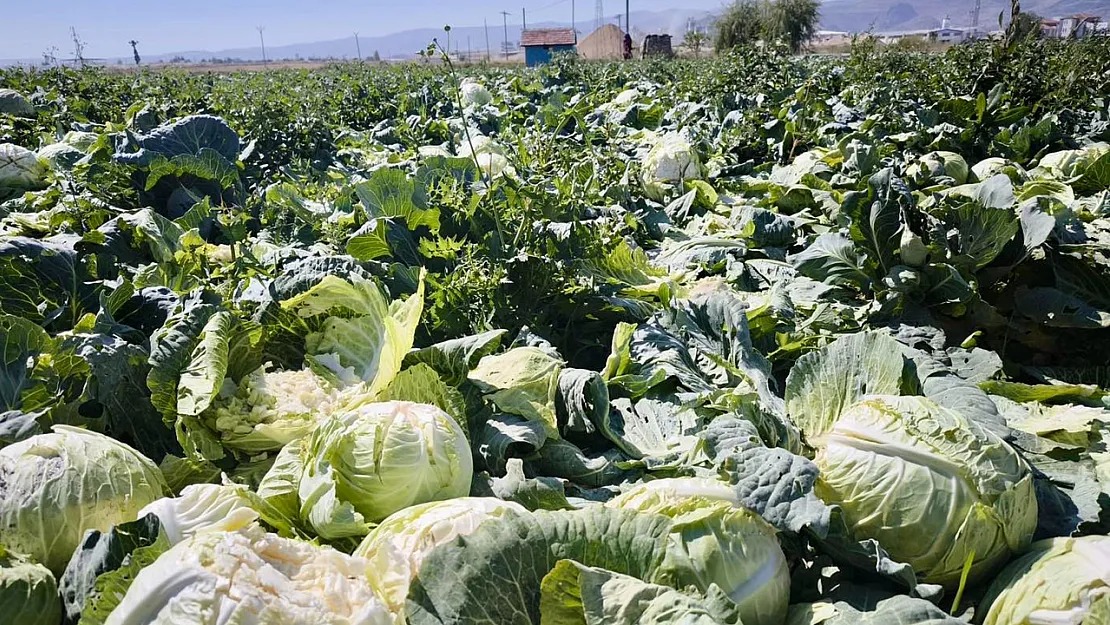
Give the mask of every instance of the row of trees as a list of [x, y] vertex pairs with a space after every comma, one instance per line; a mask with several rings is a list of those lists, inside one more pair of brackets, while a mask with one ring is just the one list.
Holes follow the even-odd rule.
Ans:
[[761, 41], [781, 41], [789, 45], [793, 51], [799, 52], [816, 33], [820, 16], [820, 0], [734, 0], [717, 21], [714, 45], [717, 50], [721, 51]]

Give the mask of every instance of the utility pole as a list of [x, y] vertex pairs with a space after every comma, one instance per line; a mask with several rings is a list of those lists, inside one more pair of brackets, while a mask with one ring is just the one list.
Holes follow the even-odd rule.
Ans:
[[527, 30], [526, 14], [526, 10], [523, 6], [522, 9], [522, 30]]
[[576, 0], [571, 0], [572, 8], [572, 29], [575, 35], [575, 42], [577, 45], [577, 34], [578, 34], [576, 22]]
[[471, 39], [469, 35], [467, 37], [467, 62], [473, 62], [472, 60]]
[[625, 32], [631, 35], [630, 20], [630, 0], [626, 0], [625, 23]]
[[451, 45], [451, 31], [446, 29], [446, 46], [445, 50], [448, 57], [450, 57]]
[[361, 63], [362, 59], [361, 50], [359, 37], [359, 33], [356, 31], [354, 34], [358, 59]]
[[980, 23], [981, 7], [981, 0], [976, 0], [974, 7], [971, 13], [972, 21], [972, 27], [973, 31], [977, 32]]
[[260, 37], [262, 55], [262, 59], [264, 64], [268, 64], [265, 47], [263, 32], [265, 27], [260, 25], [256, 27]]
[[488, 19], [484, 19], [484, 26], [486, 45], [486, 58], [487, 64], [490, 60], [490, 45], [488, 25]]
[[503, 51], [506, 59], [510, 58], [509, 57], [509, 44], [507, 26], [507, 18], [510, 14], [506, 11], [502, 11], [503, 19], [504, 30]]
[[595, 7], [595, 31], [601, 28], [604, 23], [604, 7], [603, 0], [596, 0]]

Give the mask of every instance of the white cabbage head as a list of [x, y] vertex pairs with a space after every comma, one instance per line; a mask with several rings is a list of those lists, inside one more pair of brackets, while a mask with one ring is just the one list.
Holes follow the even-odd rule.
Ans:
[[448, 414], [436, 406], [402, 401], [390, 401], [351, 407], [321, 423], [303, 442], [298, 456], [303, 472], [299, 481], [300, 512], [321, 537], [332, 538], [366, 534], [365, 522], [378, 523], [398, 511], [417, 504], [466, 496], [470, 490], [473, 468], [470, 446], [459, 424]]
[[99, 135], [93, 132], [75, 131], [69, 131], [63, 137], [61, 142], [76, 148], [86, 153], [99, 139]]
[[163, 496], [168, 489], [161, 473], [153, 462], [132, 448], [107, 436], [68, 426], [55, 426], [53, 433], [38, 435], [0, 450], [0, 544], [31, 557], [59, 575], [63, 570], [87, 530], [107, 531], [114, 525], [134, 520], [140, 509]]
[[428, 145], [424, 146], [419, 146], [417, 149], [419, 156], [423, 158], [442, 157], [451, 157], [453, 156], [450, 150], [443, 145]]
[[46, 146], [40, 149], [37, 154], [38, 158], [55, 170], [64, 169], [70, 169], [85, 156], [84, 152], [66, 143], [54, 143]]
[[649, 134], [650, 143], [643, 151], [641, 176], [647, 194], [654, 199], [662, 200], [670, 187], [685, 180], [703, 179], [703, 169], [697, 151], [687, 138], [677, 131], [657, 135]]
[[626, 106], [636, 101], [641, 95], [637, 89], [633, 88], [634, 89], [627, 89], [618, 94], [612, 101], [612, 104], [620, 106]]
[[874, 396], [852, 406], [829, 425], [799, 423], [819, 450], [814, 461], [822, 471], [815, 490], [825, 502], [841, 506], [842, 515], [857, 540], [876, 539], [897, 561], [909, 563], [925, 582], [957, 587], [968, 556], [974, 555], [969, 578], [974, 584], [1028, 546], [1037, 522], [1038, 511], [1030, 468], [1007, 443], [964, 416], [923, 397]]
[[773, 527], [757, 514], [736, 504], [736, 497], [727, 484], [710, 479], [674, 478], [647, 482], [606, 503], [611, 507], [665, 515], [674, 521], [667, 556], [653, 579], [679, 589], [692, 584], [705, 593], [715, 583], [738, 607], [743, 623], [753, 625], [780, 625], [786, 618], [790, 592], [790, 574], [788, 564]]
[[497, 178], [503, 176], [511, 178], [516, 177], [516, 171], [507, 158], [501, 154], [491, 153], [480, 153], [475, 158], [478, 166], [481, 170], [492, 178]]
[[8, 552], [0, 545], [0, 613], [4, 622], [21, 625], [58, 625], [62, 619], [62, 605], [58, 595], [58, 587], [54, 575], [43, 565], [31, 562], [26, 557]]
[[963, 157], [953, 152], [943, 151], [934, 151], [921, 156], [916, 162], [907, 169], [907, 175], [920, 186], [928, 186], [942, 184], [949, 186], [956, 186], [965, 184], [969, 177], [969, 166]]
[[984, 181], [998, 174], [1004, 174], [1008, 176], [1014, 184], [1022, 184], [1028, 177], [1027, 172], [1018, 164], [1004, 158], [996, 157], [992, 157], [983, 160], [972, 166], [972, 172], [977, 180]]
[[479, 134], [471, 132], [468, 138], [467, 134], [460, 135], [458, 150], [457, 148], [458, 156], [470, 158], [474, 155], [489, 154], [506, 155], [506, 150], [502, 145], [493, 139], [483, 134]]
[[709, 478], [664, 478], [641, 483], [611, 500], [605, 504], [612, 507], [642, 510], [669, 504], [687, 497], [698, 497], [710, 500], [729, 502], [735, 506], [740, 505], [735, 488], [723, 481]]
[[46, 164], [33, 152], [17, 145], [4, 143], [0, 145], [0, 199], [24, 191], [42, 188], [47, 170]]
[[403, 609], [411, 582], [418, 572], [425, 556], [438, 546], [471, 534], [486, 520], [515, 514], [528, 515], [529, 511], [517, 503], [493, 498], [461, 497], [455, 499], [416, 505], [394, 513], [374, 529], [363, 541], [353, 555], [367, 559], [382, 578], [382, 595], [393, 610]]
[[1045, 155], [1040, 161], [1034, 173], [1047, 177], [1062, 180], [1069, 180], [1081, 176], [1091, 165], [1110, 152], [1110, 144], [1104, 143], [1095, 143], [1080, 149], [1059, 151]]
[[36, 116], [37, 112], [33, 105], [21, 94], [13, 89], [0, 89], [0, 114], [7, 114], [19, 117], [28, 117], [32, 118]]
[[473, 78], [466, 78], [460, 84], [461, 98], [464, 106], [468, 107], [479, 106], [484, 106], [491, 103], [494, 98], [487, 88]]
[[220, 436], [221, 441], [225, 446], [251, 454], [278, 450], [287, 443], [307, 435], [317, 423], [329, 415], [341, 400], [342, 393], [326, 380], [309, 369], [292, 371], [269, 371], [267, 366], [263, 366], [243, 378], [237, 386], [228, 379], [213, 404], [202, 416], [205, 425]]
[[1079, 538], [1057, 538], [1040, 541], [1032, 545], [1030, 550], [1008, 565], [990, 586], [982, 605], [987, 607], [984, 625], [1039, 624], [1048, 625], [1077, 625], [1088, 622], [1087, 617], [1100, 612], [1103, 618], [1110, 616], [1110, 536], [1087, 536]]
[[375, 574], [364, 559], [348, 556], [331, 548], [277, 536], [255, 527], [237, 532], [200, 533], [174, 546], [138, 574], [118, 606], [106, 620], [106, 625], [387, 625], [399, 622], [397, 616], [390, 612], [376, 591]]
[[152, 513], [157, 516], [171, 544], [176, 544], [199, 533], [222, 531], [235, 531], [252, 526], [259, 518], [258, 512], [253, 509], [243, 491], [245, 487], [235, 484], [196, 484], [185, 487], [179, 496], [159, 499], [142, 509], [137, 516], [142, 517]]

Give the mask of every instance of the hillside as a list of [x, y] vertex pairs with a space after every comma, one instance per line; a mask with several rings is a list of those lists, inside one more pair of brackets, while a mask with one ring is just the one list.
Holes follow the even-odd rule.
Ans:
[[[933, 28], [939, 26], [947, 15], [952, 25], [962, 26], [971, 24], [970, 12], [972, 3], [968, 0], [826, 0], [822, 12], [822, 25], [823, 29], [856, 32], [869, 29], [877, 31], [902, 30]], [[1050, 17], [1079, 13], [1089, 13], [1110, 17], [1110, 0], [1027, 0], [1023, 5], [1023, 9], [1043, 16]], [[981, 27], [988, 29], [997, 27], [999, 13], [1009, 14], [1011, 3], [1007, 0], [983, 0], [980, 22]]]

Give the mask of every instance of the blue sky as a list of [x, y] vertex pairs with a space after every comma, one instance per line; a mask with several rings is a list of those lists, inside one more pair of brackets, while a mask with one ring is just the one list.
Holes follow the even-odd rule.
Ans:
[[[413, 28], [439, 27], [446, 23], [461, 26], [481, 25], [484, 17], [492, 24], [501, 24], [500, 11], [511, 11], [510, 21], [519, 23], [521, 6], [528, 8], [528, 21], [570, 20], [571, 0], [209, 0], [166, 1], [157, 0], [0, 0], [4, 6], [0, 23], [0, 58], [38, 58], [53, 45], [58, 47], [60, 57], [73, 56], [69, 27], [74, 26], [86, 44], [85, 57], [94, 58], [130, 55], [129, 39], [138, 39], [140, 53], [155, 54], [188, 50], [215, 50], [254, 45], [257, 40], [256, 25], [265, 25], [266, 45], [281, 45], [342, 38], [357, 30], [364, 36], [382, 35]], [[713, 9], [722, 5], [723, 0], [631, 0], [632, 11], [672, 9]], [[575, 0], [579, 22], [591, 21], [594, 14], [594, 0]], [[605, 0], [605, 14], [614, 15], [624, 11], [624, 0]]]

